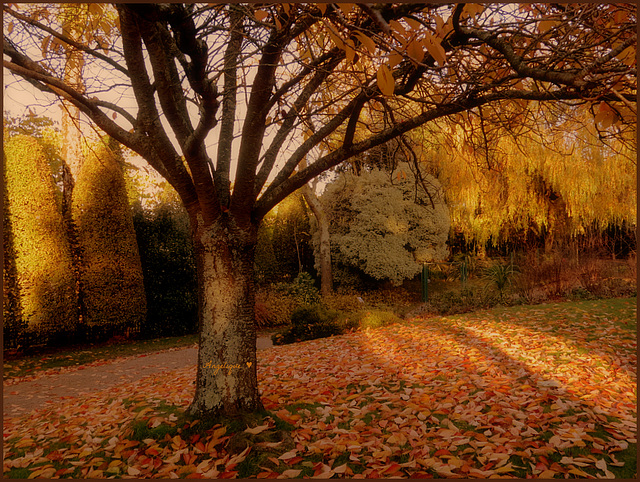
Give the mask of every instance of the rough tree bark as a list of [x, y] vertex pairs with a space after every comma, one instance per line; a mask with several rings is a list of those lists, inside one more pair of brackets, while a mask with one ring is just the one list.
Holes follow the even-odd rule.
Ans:
[[256, 332], [254, 320], [254, 280], [253, 276], [255, 248], [257, 241], [257, 226], [252, 222], [239, 224], [232, 215], [225, 214], [212, 224], [205, 223], [201, 220], [196, 220], [193, 234], [199, 279], [200, 335], [200, 346], [195, 397], [189, 410], [193, 413], [220, 413], [228, 415], [243, 412], [251, 412], [263, 408], [258, 393], [256, 344]]
[[331, 259], [330, 224], [329, 220], [323, 207], [320, 201], [309, 185], [305, 184], [302, 189], [302, 193], [314, 216], [318, 224], [319, 238], [319, 259], [321, 283], [321, 296], [327, 296], [332, 293], [333, 285]]

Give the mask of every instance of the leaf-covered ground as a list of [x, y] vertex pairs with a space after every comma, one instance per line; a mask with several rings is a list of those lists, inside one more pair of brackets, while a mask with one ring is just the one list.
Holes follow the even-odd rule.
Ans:
[[589, 478], [636, 477], [636, 299], [626, 299], [509, 308], [443, 318], [415, 319], [405, 324], [270, 349], [258, 353], [258, 371], [266, 413], [251, 420], [249, 429], [237, 422], [213, 423], [186, 418], [182, 412], [192, 398], [195, 367], [162, 373], [80, 400], [65, 400], [53, 409], [36, 411], [26, 417], [4, 419], [4, 475], [14, 477], [220, 477], [348, 477], [352, 478], [423, 477], [485, 478], [490, 477]]

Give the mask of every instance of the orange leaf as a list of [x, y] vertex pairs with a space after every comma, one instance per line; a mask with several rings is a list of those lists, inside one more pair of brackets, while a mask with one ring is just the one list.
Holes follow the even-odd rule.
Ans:
[[416, 40], [414, 40], [408, 44], [407, 48], [407, 52], [408, 56], [417, 62], [422, 62], [424, 54], [422, 44]]
[[259, 21], [262, 21], [270, 14], [266, 11], [262, 10], [258, 10], [254, 12], [255, 19]]
[[393, 77], [392, 72], [386, 64], [382, 64], [378, 70], [377, 75], [377, 84], [379, 88], [383, 95], [388, 96], [392, 96], [394, 92], [395, 88], [395, 81]]
[[444, 48], [437, 39], [430, 34], [428, 32], [422, 42], [422, 43], [425, 48], [438, 64], [441, 68], [443, 66], [446, 60], [446, 53]]
[[354, 34], [367, 49], [371, 55], [374, 55], [376, 51], [376, 45], [373, 39], [372, 39], [363, 33], [359, 31], [354, 32]]
[[539, 22], [538, 27], [538, 31], [542, 36], [546, 33], [552, 28], [558, 25], [559, 25], [560, 22], [556, 20], [551, 19], [547, 19]]

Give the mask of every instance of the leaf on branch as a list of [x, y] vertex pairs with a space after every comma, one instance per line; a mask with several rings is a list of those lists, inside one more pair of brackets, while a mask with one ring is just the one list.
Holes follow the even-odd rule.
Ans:
[[89, 13], [91, 15], [99, 16], [103, 14], [103, 4], [95, 3], [90, 3], [88, 7]]
[[42, 54], [43, 58], [46, 58], [49, 45], [50, 42], [52, 37], [50, 36], [48, 36], [44, 38], [41, 45]]
[[412, 18], [407, 17], [403, 17], [403, 18], [412, 29], [418, 31], [422, 29], [422, 24], [418, 21]]
[[598, 109], [599, 111], [595, 116], [595, 123], [602, 129], [608, 129], [615, 121], [617, 116], [611, 107], [605, 102], [601, 102]]
[[353, 63], [355, 58], [356, 52], [355, 47], [352, 40], [348, 39], [345, 42], [345, 46], [346, 58], [347, 62], [352, 63]]
[[433, 37], [430, 33], [426, 33], [426, 35], [422, 42], [422, 43], [425, 48], [438, 64], [440, 67], [444, 66], [446, 59], [446, 54], [444, 48], [437, 39]]
[[445, 23], [445, 22], [442, 17], [438, 15], [438, 16], [435, 17], [436, 27], [436, 36], [441, 39], [444, 38], [450, 29], [446, 28], [446, 26], [450, 26], [449, 22]]
[[465, 4], [463, 11], [463, 16], [474, 17], [481, 14], [485, 9], [485, 8], [482, 4], [478, 4], [468, 3], [469, 4]]
[[403, 56], [397, 52], [393, 52], [393, 53], [389, 55], [388, 61], [390, 68], [394, 68], [397, 65], [403, 60]]
[[636, 58], [637, 52], [635, 46], [629, 46], [619, 54], [618, 53], [617, 58], [625, 64], [631, 67], [636, 63]]
[[388, 96], [392, 96], [394, 92], [395, 88], [395, 81], [393, 77], [392, 73], [390, 69], [386, 64], [382, 64], [377, 72], [377, 84], [379, 88], [383, 95]]
[[372, 55], [374, 55], [376, 51], [376, 45], [373, 39], [372, 39], [363, 33], [359, 31], [354, 32], [355, 35], [369, 52]]
[[343, 13], [346, 16], [350, 14], [353, 10], [355, 8], [355, 4], [353, 3], [338, 3], [337, 5]]
[[327, 8], [327, 4], [325, 3], [317, 3], [315, 4], [321, 12], [322, 15], [326, 15], [325, 14]]
[[389, 26], [395, 31], [405, 37], [409, 36], [405, 28], [399, 21], [395, 20], [390, 20], [389, 22]]
[[409, 57], [417, 62], [422, 62], [424, 55], [423, 47], [419, 41], [413, 40], [408, 44], [407, 49], [407, 53]]
[[264, 21], [266, 17], [267, 18], [269, 14], [267, 11], [262, 10], [258, 10], [254, 12], [254, 17], [255, 17], [257, 21]]
[[538, 30], [539, 34], [543, 35], [545, 34], [551, 29], [556, 26], [560, 24], [559, 20], [547, 19], [539, 22], [538, 26]]
[[345, 43], [343, 39], [335, 32], [330, 28], [328, 28], [327, 31], [331, 39], [338, 49], [345, 50]]

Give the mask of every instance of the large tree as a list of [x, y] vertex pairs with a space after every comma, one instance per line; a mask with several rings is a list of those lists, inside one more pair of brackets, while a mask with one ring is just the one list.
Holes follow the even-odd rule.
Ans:
[[[44, 14], [46, 6], [5, 6], [4, 67], [42, 90], [68, 100], [105, 132], [146, 159], [175, 188], [189, 213], [199, 278], [200, 345], [196, 389], [191, 412], [211, 414], [251, 411], [261, 408], [257, 379], [254, 316], [253, 261], [259, 222], [272, 207], [319, 174], [353, 156], [436, 119], [507, 102], [521, 105], [530, 100], [559, 104], [605, 102], [615, 117], [619, 106], [636, 105], [636, 8], [627, 4], [526, 4], [520, 5], [414, 4], [305, 4], [215, 5], [152, 4], [116, 5], [121, 37], [108, 43], [74, 41], [64, 35], [54, 16]], [[39, 48], [48, 36], [68, 49], [83, 50], [85, 58], [85, 89], [80, 92], [64, 80], [64, 56], [42, 56]], [[334, 140], [332, 150], [326, 150], [328, 136]], [[121, 98], [133, 95], [129, 108]]]

